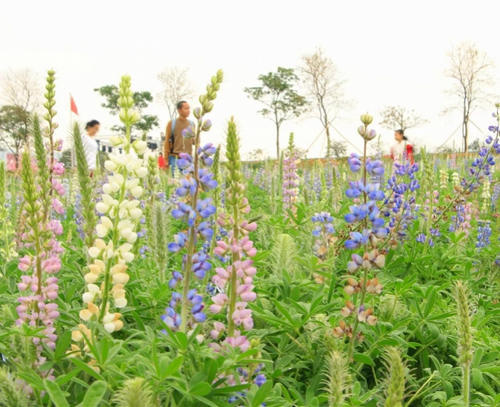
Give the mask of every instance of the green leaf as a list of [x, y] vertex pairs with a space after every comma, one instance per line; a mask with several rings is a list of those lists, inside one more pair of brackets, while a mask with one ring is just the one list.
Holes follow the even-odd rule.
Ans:
[[213, 382], [217, 374], [217, 368], [218, 370], [217, 361], [212, 359], [208, 359], [205, 364], [205, 371], [208, 382]]
[[164, 379], [175, 374], [183, 363], [184, 361], [184, 356], [180, 356], [172, 360], [170, 360], [166, 358], [162, 358], [160, 361], [160, 375], [161, 375], [160, 379]]
[[190, 389], [189, 393], [192, 395], [201, 396], [205, 396], [209, 394], [212, 390], [212, 387], [206, 382], [199, 382]]
[[71, 332], [72, 331], [68, 330], [58, 337], [57, 344], [54, 354], [54, 356], [55, 360], [59, 360], [63, 358], [65, 356], [66, 352], [69, 347], [71, 343]]
[[44, 384], [42, 380], [39, 375], [35, 374], [32, 370], [23, 370], [18, 373], [17, 376], [22, 379], [26, 381], [29, 385], [41, 391], [44, 389]]
[[244, 385], [239, 385], [224, 387], [219, 387], [215, 389], [213, 389], [213, 394], [218, 395], [224, 395], [236, 393], [249, 388], [249, 384], [242, 384]]
[[99, 407], [102, 400], [106, 392], [107, 388], [107, 384], [103, 381], [95, 381], [89, 388], [85, 394], [84, 398], [82, 402], [82, 407]]
[[198, 404], [201, 406], [219, 407], [221, 406], [212, 402], [208, 399], [201, 396], [199, 396], [193, 395], [194, 398], [199, 401], [203, 402], [203, 404]]
[[379, 347], [382, 348], [382, 347], [391, 346], [397, 346], [400, 344], [398, 340], [394, 338], [384, 338], [386, 339], [381, 340], [376, 343], [378, 348]]
[[61, 375], [56, 378], [56, 381], [59, 386], [61, 386], [70, 381], [78, 375], [81, 371], [80, 367], [79, 368], [73, 369], [68, 373], [64, 375]]
[[272, 382], [270, 381], [266, 381], [259, 389], [256, 393], [252, 400], [252, 402], [251, 406], [254, 407], [260, 407], [261, 405], [265, 400], [266, 396], [270, 393], [272, 386]]
[[44, 386], [49, 396], [50, 400], [54, 403], [55, 407], [70, 407], [61, 389], [56, 382], [45, 379], [44, 382]]
[[360, 353], [356, 353], [353, 355], [353, 359], [358, 362], [371, 366], [374, 366], [374, 362], [373, 360], [370, 356]]
[[186, 348], [187, 350], [188, 343], [188, 339], [186, 334], [182, 332], [177, 332], [176, 335], [176, 337], [179, 343], [181, 349], [185, 350]]
[[104, 378], [98, 373], [84, 362], [79, 359], [75, 358], [70, 358], [71, 362], [91, 376], [97, 380], [101, 380], [104, 381]]

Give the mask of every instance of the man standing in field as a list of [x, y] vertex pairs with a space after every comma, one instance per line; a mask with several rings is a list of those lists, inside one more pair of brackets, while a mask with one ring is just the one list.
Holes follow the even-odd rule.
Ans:
[[187, 153], [192, 155], [193, 138], [187, 138], [183, 137], [183, 131], [190, 126], [194, 129], [194, 123], [188, 119], [190, 112], [190, 105], [185, 101], [180, 101], [177, 105], [178, 118], [168, 122], [166, 130], [166, 137], [164, 145], [164, 156], [168, 158], [168, 165], [171, 169], [172, 176], [175, 176], [176, 161], [180, 153]]
[[86, 123], [85, 129], [86, 131], [82, 136], [82, 142], [86, 160], [87, 162], [90, 177], [94, 177], [93, 176], [96, 170], [97, 164], [98, 145], [95, 138], [100, 128], [100, 122], [96, 120], [92, 120]]

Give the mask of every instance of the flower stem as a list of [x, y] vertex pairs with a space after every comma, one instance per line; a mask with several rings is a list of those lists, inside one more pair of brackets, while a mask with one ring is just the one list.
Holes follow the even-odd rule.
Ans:
[[[363, 305], [366, 293], [366, 288], [367, 270], [368, 269], [364, 268], [363, 277], [363, 283], [361, 287], [361, 293], [360, 302], [357, 309], [355, 309], [354, 316], [355, 320], [352, 332], [352, 336], [349, 344], [348, 355], [348, 360], [349, 362], [352, 358], [354, 350], [354, 346], [356, 341], [356, 335], [359, 323], [358, 315], [359, 307]], [[366, 189], [367, 173], [366, 165], [367, 161], [367, 140], [365, 137], [364, 141], [363, 156], [363, 183], [364, 189]], [[367, 195], [366, 191], [363, 191], [363, 196], [364, 204], [368, 203], [367, 202]], [[363, 220], [364, 227], [366, 227], [367, 221], [366, 217]], [[365, 132], [367, 127], [365, 126]]]
[[469, 407], [470, 399], [470, 363], [466, 363], [463, 367], [463, 377], [462, 390], [464, 406]]
[[[102, 322], [107, 310], [109, 297], [109, 292], [111, 284], [110, 278], [111, 278], [110, 272], [112, 264], [112, 258], [107, 258], [105, 267], [103, 295], [98, 320], [101, 324]], [[119, 242], [120, 236], [118, 226], [120, 219], [118, 215], [119, 210], [119, 206], [118, 204], [113, 221], [113, 236], [112, 238], [113, 250], [116, 250]], [[126, 166], [123, 166], [123, 171], [121, 175], [123, 176], [124, 180], [121, 187], [118, 201], [120, 205], [124, 201], [126, 194], [126, 183], [128, 176], [128, 171]], [[126, 124], [126, 135], [125, 133], [126, 142], [124, 148], [124, 153], [128, 154], [130, 150], [130, 125]]]
[[[233, 318], [233, 314], [235, 310], [236, 299], [237, 295], [237, 271], [235, 266], [235, 262], [239, 261], [240, 256], [238, 252], [233, 252], [232, 259], [232, 264], [230, 282], [230, 290], [228, 314], [228, 334], [230, 338], [234, 335], [235, 325]], [[234, 210], [233, 241], [236, 246], [239, 238], [238, 233], [238, 229], [239, 219], [238, 214], [239, 210], [238, 205], [238, 200], [234, 199]]]
[[194, 176], [196, 183], [195, 192], [191, 200], [191, 206], [196, 214], [195, 220], [193, 226], [190, 227], [189, 232], [189, 238], [187, 250], [187, 257], [185, 265], [183, 281], [183, 293], [181, 307], [181, 320], [180, 331], [185, 333], [187, 329], [187, 321], [189, 306], [188, 294], [189, 290], [192, 270], [192, 261], [196, 247], [196, 231], [199, 215], [197, 212], [197, 204], [199, 192], [199, 186], [200, 182], [198, 177], [199, 159], [198, 150], [200, 142], [201, 124], [201, 117], [198, 121], [197, 131], [195, 136], [194, 155], [193, 161], [194, 165]]
[[363, 284], [361, 288], [361, 294], [359, 306], [355, 310], [354, 314], [355, 320], [352, 332], [352, 336], [349, 344], [348, 353], [348, 361], [352, 360], [356, 338], [357, 330], [359, 325], [358, 312], [359, 308], [364, 302], [366, 294], [366, 286], [367, 270], [365, 267], [363, 275]]

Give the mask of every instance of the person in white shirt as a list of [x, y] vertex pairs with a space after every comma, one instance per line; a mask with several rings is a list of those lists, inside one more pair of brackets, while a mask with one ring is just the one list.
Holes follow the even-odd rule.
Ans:
[[401, 164], [404, 162], [404, 158], [406, 147], [406, 142], [407, 138], [404, 136], [404, 132], [401, 130], [396, 130], [394, 134], [395, 142], [391, 148], [391, 158], [393, 159], [394, 163]]
[[98, 132], [100, 128], [100, 123], [96, 120], [92, 120], [87, 123], [85, 127], [86, 133], [82, 135], [82, 141], [85, 155], [89, 171], [90, 176], [92, 177], [96, 169], [97, 156], [98, 150], [98, 145], [95, 137]]
[[407, 163], [414, 164], [413, 150], [413, 146], [408, 143], [408, 138], [404, 135], [404, 130], [400, 129], [395, 131], [394, 136], [396, 142], [391, 148], [391, 157], [395, 164], [402, 164]]

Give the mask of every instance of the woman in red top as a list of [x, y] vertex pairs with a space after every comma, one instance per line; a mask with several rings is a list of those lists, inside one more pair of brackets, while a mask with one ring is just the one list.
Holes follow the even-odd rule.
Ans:
[[413, 147], [412, 145], [407, 143], [406, 146], [406, 150], [407, 158], [410, 163], [410, 164], [414, 164], [414, 156]]
[[163, 170], [166, 169], [166, 162], [163, 156], [162, 152], [160, 152], [158, 158], [158, 164], [159, 168]]
[[400, 129], [401, 130], [396, 130], [394, 135], [396, 143], [391, 147], [391, 157], [395, 163], [401, 164], [406, 161], [412, 164], [414, 163], [414, 156], [413, 147], [411, 144], [407, 143], [408, 139], [404, 134], [404, 131]]

